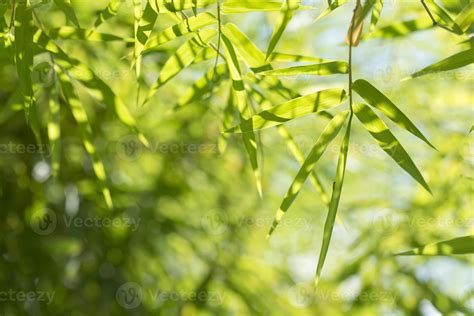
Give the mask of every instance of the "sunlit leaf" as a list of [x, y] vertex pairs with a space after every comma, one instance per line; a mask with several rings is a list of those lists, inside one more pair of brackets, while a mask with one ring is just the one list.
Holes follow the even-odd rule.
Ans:
[[367, 131], [372, 135], [383, 150], [396, 161], [398, 165], [402, 168], [409, 174], [431, 194], [431, 190], [420, 172], [406, 151], [381, 119], [366, 105], [358, 103], [354, 105], [355, 114], [362, 123]]
[[408, 131], [423, 141], [430, 146], [435, 149], [435, 148], [427, 139], [421, 132], [401, 110], [389, 99], [381, 92], [368, 82], [362, 79], [358, 79], [353, 84], [353, 90], [357, 92], [368, 104], [378, 109], [379, 110], [396, 124]]
[[274, 52], [269, 56], [268, 61], [283, 62], [307, 62], [322, 63], [332, 61], [330, 60], [324, 59], [316, 57], [310, 56], [299, 55], [282, 53], [280, 52]]
[[329, 206], [328, 214], [325, 222], [322, 243], [316, 271], [315, 284], [316, 286], [318, 284], [328, 251], [333, 229], [339, 205], [345, 175], [348, 151], [351, 131], [352, 115], [351, 115], [341, 147], [337, 167], [335, 180], [333, 184], [333, 189]]
[[433, 24], [429, 18], [424, 17], [419, 19], [406, 21], [396, 22], [393, 23], [375, 30], [374, 31], [363, 36], [363, 39], [383, 38], [387, 39], [392, 38], [402, 37], [418, 31], [425, 30], [432, 28]]
[[466, 236], [444, 241], [433, 243], [404, 252], [395, 255], [402, 256], [420, 255], [429, 256], [446, 256], [457, 255], [470, 254], [474, 253], [474, 235]]
[[333, 139], [337, 136], [345, 121], [348, 115], [349, 111], [344, 111], [337, 115], [331, 120], [318, 139], [301, 167], [287, 192], [276, 214], [275, 218], [268, 234], [267, 239], [271, 235], [293, 202], [296, 198], [315, 165]]
[[264, 11], [279, 11], [282, 5], [281, 1], [254, 0], [225, 0], [223, 7], [223, 14], [232, 14], [253, 12]]
[[318, 20], [326, 16], [336, 9], [341, 6], [347, 2], [347, 0], [336, 0], [330, 4], [327, 9], [326, 9], [315, 19]]
[[58, 39], [79, 40], [98, 41], [102, 41], [106, 42], [108, 41], [112, 41], [133, 42], [133, 39], [127, 39], [111, 34], [101, 33], [91, 30], [82, 29], [74, 27], [68, 26], [63, 26], [63, 27], [51, 29], [49, 31], [49, 35], [51, 39]]
[[327, 89], [297, 98], [276, 106], [268, 110], [260, 112], [241, 124], [230, 129], [226, 132], [233, 133], [238, 133], [243, 132], [244, 134], [249, 131], [262, 129], [285, 123], [296, 118], [330, 109], [339, 105], [347, 99], [346, 91], [342, 89]]
[[373, 7], [371, 18], [370, 27], [370, 32], [374, 31], [377, 24], [380, 18], [381, 13], [383, 8], [384, 0], [375, 0]]
[[54, 0], [54, 2], [65, 15], [66, 15], [67, 19], [71, 21], [76, 27], [80, 27], [79, 22], [76, 16], [74, 9], [71, 4], [70, 0]]
[[94, 24], [94, 28], [97, 28], [105, 22], [110, 19], [116, 16], [119, 6], [124, 2], [121, 0], [110, 0], [106, 8], [100, 12]]
[[470, 3], [466, 5], [456, 18], [455, 22], [460, 28], [465, 33], [474, 22], [474, 2], [470, 2]]
[[181, 11], [188, 9], [198, 8], [202, 8], [216, 3], [217, 0], [163, 0], [163, 6], [168, 10], [172, 12], [176, 12]]
[[404, 79], [409, 79], [423, 76], [428, 74], [446, 71], [457, 69], [468, 65], [474, 63], [474, 47], [465, 51], [460, 52], [447, 58], [426, 67], [421, 70], [414, 73], [412, 75]]
[[48, 122], [47, 126], [49, 143], [50, 143], [51, 159], [52, 172], [53, 176], [57, 176], [60, 166], [60, 155], [61, 151], [60, 146], [60, 138], [61, 134], [60, 121], [60, 106], [56, 95], [51, 95], [48, 102], [49, 108], [49, 113]]
[[338, 61], [331, 62], [327, 62], [318, 64], [290, 67], [291, 68], [276, 69], [262, 72], [258, 73], [261, 75], [280, 76], [312, 75], [321, 75], [344, 74], [348, 73], [348, 65], [346, 62]]
[[434, 19], [438, 24], [443, 26], [453, 32], [457, 34], [462, 34], [463, 32], [462, 30], [456, 23], [443, 8], [442, 8], [433, 0], [424, 0], [424, 2], [428, 8], [429, 12], [430, 12]]
[[[363, 15], [364, 11], [362, 6], [360, 0], [357, 0], [356, 8], [355, 8], [351, 22], [345, 40], [346, 44], [356, 47], [359, 43], [362, 35], [363, 25], [364, 16]], [[366, 1], [365, 4], [372, 2], [370, 1]]]

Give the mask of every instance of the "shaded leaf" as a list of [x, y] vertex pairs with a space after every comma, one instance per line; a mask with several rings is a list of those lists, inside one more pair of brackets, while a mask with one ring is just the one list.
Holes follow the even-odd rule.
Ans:
[[79, 22], [77, 18], [74, 10], [71, 4], [70, 0], [54, 0], [54, 2], [65, 15], [66, 15], [67, 19], [71, 21], [76, 27], [80, 27]]
[[470, 3], [466, 5], [456, 18], [455, 22], [460, 28], [463, 32], [466, 32], [470, 26], [474, 23], [474, 2], [470, 2]]
[[368, 82], [362, 79], [354, 81], [352, 88], [370, 105], [378, 109], [385, 115], [395, 123], [415, 136], [422, 140], [427, 144], [433, 148], [436, 149], [410, 120], [396, 105], [381, 92]]
[[335, 61], [331, 62], [327, 62], [318, 64], [290, 67], [291, 68], [276, 69], [262, 72], [258, 73], [261, 75], [280, 76], [310, 75], [325, 75], [340, 74], [344, 74], [348, 73], [348, 63], [341, 61]]
[[110, 0], [106, 8], [99, 13], [97, 18], [95, 22], [94, 23], [94, 29], [97, 28], [105, 22], [110, 19], [116, 16], [117, 14], [118, 9], [120, 5], [123, 1], [121, 0]]
[[49, 143], [50, 143], [51, 159], [52, 172], [53, 176], [57, 176], [60, 166], [60, 155], [61, 151], [60, 146], [60, 138], [61, 134], [60, 123], [60, 106], [56, 95], [52, 95], [49, 99], [48, 106], [49, 104], [49, 114], [47, 127]]
[[396, 161], [398, 165], [402, 168], [409, 174], [431, 194], [431, 190], [420, 172], [408, 154], [403, 147], [380, 118], [367, 106], [359, 103], [354, 105], [355, 114], [362, 123], [367, 131], [372, 135], [383, 150]]

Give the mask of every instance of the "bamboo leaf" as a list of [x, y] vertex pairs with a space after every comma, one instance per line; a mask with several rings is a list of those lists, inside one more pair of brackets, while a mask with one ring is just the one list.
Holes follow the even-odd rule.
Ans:
[[176, 51], [165, 63], [158, 78], [152, 86], [144, 103], [145, 104], [154, 96], [160, 87], [161, 87], [174, 77], [185, 68], [192, 64], [194, 58], [198, 55], [217, 32], [214, 30], [208, 30], [198, 33], [192, 38], [179, 47]]
[[423, 76], [428, 74], [440, 72], [447, 71], [460, 68], [468, 65], [474, 63], [474, 47], [465, 51], [460, 52], [447, 58], [426, 67], [421, 70], [414, 73], [408, 77], [401, 80], [405, 80]]
[[367, 131], [372, 135], [383, 150], [403, 169], [409, 174], [430, 193], [432, 193], [428, 185], [420, 172], [408, 154], [403, 147], [380, 118], [367, 106], [363, 104], [355, 104], [354, 107], [355, 114], [364, 126]]
[[71, 0], [54, 0], [54, 2], [65, 15], [66, 15], [67, 19], [71, 21], [76, 27], [80, 27], [80, 25], [75, 13], [75, 12], [70, 1]]
[[347, 0], [335, 0], [335, 1], [329, 4], [328, 8], [323, 11], [316, 19], [316, 21], [326, 16], [336, 9], [341, 6], [347, 2]]
[[370, 27], [369, 31], [371, 32], [374, 31], [377, 24], [380, 18], [381, 13], [383, 8], [384, 0], [375, 0], [373, 7], [371, 18]]
[[[232, 80], [232, 94], [233, 92], [232, 100], [236, 102], [237, 106], [236, 106], [239, 111], [242, 126], [249, 127], [250, 122], [248, 119], [251, 113], [244, 84], [236, 51], [230, 40], [226, 36], [223, 32], [222, 39], [224, 45], [225, 57], [228, 67], [230, 76]], [[257, 190], [260, 196], [263, 196], [261, 180], [261, 172], [259, 167], [257, 154], [258, 150], [258, 145], [255, 134], [252, 130], [248, 133], [243, 133], [242, 136], [245, 147], [251, 163], [256, 182]]]
[[465, 33], [474, 22], [474, 2], [471, 2], [465, 6], [463, 10], [459, 13], [455, 20], [455, 22], [460, 28]]
[[139, 14], [141, 11], [141, 0], [134, 0], [135, 31], [135, 41], [134, 56], [135, 60], [137, 69], [137, 74], [141, 73], [140, 72], [140, 60], [139, 56], [141, 56], [143, 50], [148, 41], [150, 35], [154, 27], [157, 20], [158, 15], [160, 11], [159, 7], [155, 0], [148, 0], [139, 21], [138, 22]]
[[151, 37], [147, 43], [144, 48], [144, 52], [152, 50], [168, 42], [178, 38], [185, 35], [192, 33], [199, 30], [204, 27], [214, 24], [218, 21], [215, 16], [210, 13], [204, 12], [206, 13], [201, 13], [194, 17], [189, 18], [182, 21], [181, 22], [166, 29], [156, 35]]
[[307, 56], [291, 54], [283, 53], [279, 52], [275, 52], [270, 55], [268, 59], [269, 61], [282, 62], [306, 62], [323, 63], [331, 61], [329, 60], [315, 57], [311, 56]]
[[360, 79], [353, 82], [353, 89], [370, 105], [378, 109], [391, 120], [398, 125], [420, 139], [433, 148], [436, 149], [410, 120], [398, 107], [381, 92], [375, 88], [375, 87], [365, 80]]
[[202, 8], [216, 3], [217, 0], [164, 0], [163, 3], [164, 8], [171, 12], [177, 12], [189, 9], [193, 9]]
[[121, 0], [110, 0], [106, 8], [100, 12], [94, 24], [94, 29], [98, 28], [101, 25], [108, 20], [116, 16], [120, 5], [123, 1]]
[[276, 106], [268, 110], [260, 112], [249, 119], [227, 131], [229, 133], [244, 133], [251, 131], [267, 128], [287, 122], [293, 119], [313, 113], [319, 113], [341, 104], [347, 99], [346, 91], [342, 89], [327, 89], [297, 98]]
[[328, 62], [316, 64], [301, 66], [289, 67], [291, 68], [276, 69], [262, 72], [258, 73], [261, 75], [274, 76], [285, 76], [308, 75], [325, 75], [340, 74], [344, 74], [348, 73], [348, 63], [341, 61], [331, 61], [333, 62]]
[[[362, 35], [363, 27], [364, 14], [364, 10], [361, 4], [360, 0], [357, 0], [356, 8], [355, 8], [351, 22], [350, 26], [345, 39], [346, 44], [354, 47], [358, 46]], [[368, 8], [367, 4], [373, 1], [366, 1], [364, 7], [364, 8]]]
[[281, 1], [254, 0], [225, 0], [223, 7], [223, 14], [233, 14], [253, 12], [264, 11], [280, 11], [281, 7]]
[[266, 56], [267, 60], [274, 50], [292, 18], [293, 18], [294, 12], [300, 7], [301, 0], [285, 0], [282, 6], [279, 19], [274, 29], [267, 51]]
[[470, 254], [474, 253], [474, 235], [470, 235], [449, 240], [428, 244], [408, 251], [396, 254], [398, 256], [424, 255], [425, 256], [448, 256], [457, 255]]
[[97, 99], [105, 104], [108, 108], [112, 110], [120, 121], [137, 133], [140, 140], [146, 147], [150, 146], [144, 135], [139, 132], [134, 118], [130, 113], [128, 109], [121, 99], [117, 97], [110, 87], [103, 81], [88, 67], [77, 60], [70, 57], [41, 30], [37, 30], [34, 36], [33, 40], [41, 49], [50, 53], [54, 56], [58, 65], [67, 70], [75, 79], [79, 81], [93, 93]]
[[335, 181], [333, 186], [333, 190], [329, 206], [328, 214], [326, 220], [324, 228], [322, 244], [316, 272], [315, 283], [316, 286], [318, 284], [327, 254], [338, 209], [345, 175], [348, 151], [352, 121], [352, 116], [351, 114], [343, 141], [340, 150], [336, 173]]
[[432, 28], [433, 24], [429, 18], [424, 17], [419, 19], [397, 22], [385, 26], [363, 36], [363, 39], [386, 38], [387, 39], [401, 37], [405, 36], [418, 31], [425, 30]]
[[458, 35], [463, 34], [462, 30], [443, 8], [436, 4], [437, 3], [433, 0], [424, 0], [425, 3], [436, 22], [450, 30], [452, 32], [458, 34]]
[[133, 42], [133, 39], [126, 39], [115, 35], [97, 32], [93, 30], [89, 30], [68, 26], [63, 26], [63, 27], [51, 29], [48, 31], [51, 39], [58, 39], [77, 40], [100, 41], [109, 42], [107, 41], [112, 41]]
[[349, 111], [344, 111], [335, 116], [329, 123], [316, 142], [297, 174], [285, 196], [276, 215], [267, 237], [269, 238], [289, 208], [296, 198], [304, 184], [307, 178], [311, 173], [315, 165], [326, 150], [328, 146], [338, 134], [344, 123], [348, 115]]
[[75, 93], [74, 88], [67, 74], [61, 71], [60, 70], [58, 76], [65, 99], [70, 108], [74, 118], [78, 125], [84, 146], [86, 151], [93, 161], [93, 169], [96, 176], [99, 181], [102, 193], [108, 209], [112, 209], [113, 205], [110, 192], [106, 185], [106, 174], [104, 165], [98, 153], [93, 141], [93, 133], [85, 110], [81, 102]]
[[50, 143], [52, 173], [55, 178], [58, 174], [60, 166], [60, 155], [61, 151], [60, 146], [60, 138], [61, 134], [60, 121], [60, 106], [56, 95], [52, 95], [49, 99], [49, 115], [47, 127], [49, 143]]

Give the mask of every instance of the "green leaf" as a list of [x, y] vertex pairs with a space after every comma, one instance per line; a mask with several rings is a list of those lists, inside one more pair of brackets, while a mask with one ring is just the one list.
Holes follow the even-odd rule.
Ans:
[[203, 49], [217, 32], [214, 30], [207, 29], [202, 32], [197, 34], [178, 48], [174, 54], [166, 61], [162, 69], [158, 78], [152, 86], [144, 103], [145, 104], [155, 95], [159, 88], [160, 88], [184, 69], [190, 65], [191, 65], [194, 59]]
[[266, 60], [271, 55], [278, 43], [289, 23], [293, 17], [294, 13], [300, 6], [301, 0], [285, 0], [282, 6], [279, 19], [274, 29], [267, 51], [266, 56]]
[[279, 11], [281, 8], [281, 1], [254, 0], [225, 0], [223, 7], [223, 14], [233, 14], [253, 12], [264, 11]]
[[355, 114], [364, 126], [367, 131], [372, 135], [383, 150], [398, 163], [397, 164], [409, 174], [431, 194], [431, 190], [420, 172], [406, 151], [381, 119], [367, 106], [363, 104], [355, 104], [354, 107]]
[[428, 18], [424, 17], [419, 19], [406, 21], [396, 22], [383, 27], [376, 30], [363, 36], [363, 39], [386, 38], [387, 39], [401, 37], [408, 35], [417, 31], [425, 30], [429, 29], [433, 27], [433, 22]]
[[108, 20], [116, 16], [117, 14], [118, 9], [120, 5], [123, 1], [121, 0], [110, 0], [106, 8], [100, 12], [94, 24], [94, 29], [98, 28], [101, 25]]
[[147, 43], [144, 48], [144, 52], [152, 50], [168, 42], [180, 37], [194, 32], [199, 30], [204, 27], [214, 24], [218, 21], [215, 16], [210, 13], [204, 12], [206, 13], [201, 13], [194, 17], [189, 18], [185, 19], [181, 22], [166, 29], [156, 35], [151, 37]]
[[108, 208], [112, 210], [113, 206], [110, 191], [106, 185], [106, 174], [104, 165], [98, 153], [93, 141], [94, 139], [91, 127], [85, 110], [82, 103], [77, 96], [71, 81], [66, 73], [60, 71], [58, 74], [59, 81], [61, 85], [62, 91], [66, 101], [70, 108], [74, 118], [78, 125], [84, 146], [93, 163], [93, 169], [96, 176], [99, 181], [103, 196]]
[[[222, 126], [221, 130], [225, 131], [227, 129], [231, 127], [233, 122], [234, 116], [234, 102], [235, 102], [233, 98], [234, 96], [232, 85], [230, 85], [229, 94], [222, 121]], [[220, 154], [224, 153], [227, 147], [227, 140], [230, 134], [222, 133], [221, 134], [218, 141], [218, 146]]]
[[428, 74], [440, 72], [447, 71], [460, 68], [468, 65], [474, 63], [474, 47], [465, 51], [460, 52], [447, 58], [426, 67], [421, 70], [414, 73], [410, 76], [401, 80], [405, 80], [423, 76]]
[[384, 0], [375, 0], [373, 7], [371, 18], [370, 27], [370, 32], [371, 32], [376, 29], [375, 28], [380, 18], [381, 13], [383, 8]]
[[54, 0], [54, 2], [66, 16], [68, 20], [70, 20], [76, 27], [80, 27], [79, 22], [76, 16], [74, 9], [71, 4], [70, 0]]
[[185, 10], [190, 9], [202, 8], [216, 3], [217, 0], [164, 0], [163, 5], [168, 11], [173, 12], [177, 12]]
[[296, 118], [304, 116], [313, 113], [318, 113], [330, 109], [343, 103], [347, 98], [345, 89], [327, 89], [297, 98], [276, 106], [268, 110], [260, 112], [249, 119], [227, 131], [229, 133], [238, 133], [243, 132], [244, 134], [247, 132], [266, 128], [282, 124]]
[[470, 254], [474, 253], [474, 235], [470, 235], [449, 240], [428, 244], [421, 247], [416, 248], [412, 250], [396, 254], [398, 256], [422, 255], [427, 256], [446, 256], [457, 255]]
[[436, 149], [419, 130], [401, 110], [390, 100], [381, 92], [375, 88], [375, 87], [365, 80], [359, 79], [354, 82], [352, 88], [370, 105], [378, 109], [391, 120], [398, 125], [420, 139], [433, 148]]
[[62, 26], [64, 27], [50, 29], [48, 32], [51, 39], [58, 39], [77, 40], [100, 41], [109, 42], [107, 41], [112, 41], [133, 42], [133, 39], [125, 39], [121, 37], [115, 35], [97, 32], [93, 30], [89, 30], [68, 26]]
[[334, 61], [332, 62], [328, 62], [316, 64], [302, 66], [298, 66], [287, 68], [271, 70], [258, 73], [261, 75], [280, 76], [312, 75], [321, 75], [344, 74], [348, 73], [348, 63], [341, 61]]
[[159, 12], [159, 8], [157, 3], [153, 0], [148, 0], [142, 15], [141, 16], [138, 22], [139, 14], [141, 11], [141, 0], [134, 0], [135, 31], [135, 40], [134, 57], [137, 64], [137, 74], [140, 74], [139, 56], [141, 56], [143, 50], [148, 40], [156, 22]]
[[52, 95], [49, 99], [48, 106], [49, 104], [49, 113], [48, 122], [47, 126], [49, 143], [50, 143], [52, 173], [55, 178], [58, 174], [60, 166], [60, 156], [61, 152], [60, 145], [60, 138], [61, 134], [60, 123], [60, 106], [56, 95]]
[[22, 1], [16, 5], [14, 18], [15, 32], [14, 45], [15, 57], [15, 61], [19, 79], [21, 90], [23, 97], [23, 102], [26, 119], [34, 134], [37, 142], [41, 143], [40, 127], [36, 113], [36, 102], [34, 94], [32, 81], [31, 77], [33, 65], [33, 31], [34, 33], [33, 24], [32, 8], [29, 1]]
[[424, 0], [424, 1], [430, 12], [433, 17], [438, 24], [443, 26], [445, 27], [452, 32], [457, 34], [459, 35], [464, 33], [456, 23], [449, 15], [448, 13], [443, 10], [440, 6], [436, 4], [434, 0]]
[[289, 54], [278, 52], [273, 52], [268, 59], [269, 61], [282, 62], [309, 62], [320, 63], [329, 62], [330, 60], [315, 57], [311, 56], [305, 56], [301, 55]]
[[110, 87], [103, 81], [88, 67], [77, 60], [70, 57], [41, 30], [37, 30], [33, 40], [41, 49], [48, 52], [53, 55], [57, 64], [68, 71], [75, 79], [79, 81], [93, 93], [98, 100], [102, 102], [115, 113], [120, 122], [127, 126], [137, 133], [140, 140], [147, 148], [149, 144], [144, 135], [139, 132], [134, 118], [130, 113], [128, 109], [121, 99], [117, 97]]
[[296, 198], [308, 177], [311, 173], [315, 165], [326, 150], [328, 146], [338, 134], [344, 123], [350, 111], [343, 111], [337, 115], [331, 120], [318, 139], [301, 167], [287, 192], [276, 215], [267, 237], [269, 238], [289, 208]]
[[322, 12], [316, 19], [316, 21], [326, 16], [336, 9], [341, 6], [347, 2], [347, 0], [336, 0], [330, 4], [327, 9]]
[[[224, 44], [225, 57], [232, 81], [232, 94], [233, 92], [232, 100], [236, 102], [239, 112], [242, 126], [249, 127], [249, 122], [248, 118], [251, 114], [244, 82], [242, 78], [241, 70], [236, 51], [231, 41], [227, 38], [225, 34], [222, 34], [222, 40]], [[258, 145], [255, 134], [252, 130], [248, 133], [243, 133], [242, 136], [245, 148], [249, 157], [255, 178], [256, 182], [257, 190], [260, 196], [262, 196], [261, 172], [259, 167], [257, 154], [258, 150]]]
[[326, 220], [324, 228], [322, 244], [318, 261], [317, 269], [316, 270], [315, 285], [318, 284], [327, 254], [330, 242], [339, 204], [345, 175], [348, 151], [352, 121], [352, 116], [351, 114], [343, 141], [340, 150], [336, 173], [335, 181], [333, 185], [333, 190], [329, 206], [328, 214]]
[[466, 5], [456, 18], [455, 22], [460, 28], [463, 32], [466, 32], [469, 27], [474, 23], [474, 2], [470, 2], [470, 3]]

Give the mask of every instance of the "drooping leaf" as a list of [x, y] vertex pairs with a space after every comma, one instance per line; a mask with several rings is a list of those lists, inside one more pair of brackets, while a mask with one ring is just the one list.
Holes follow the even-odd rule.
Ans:
[[271, 235], [299, 193], [307, 178], [309, 176], [317, 162], [332, 141], [338, 134], [344, 123], [348, 115], [349, 111], [344, 111], [337, 115], [331, 120], [318, 139], [301, 167], [286, 194], [276, 214], [275, 218], [268, 234], [267, 239]]
[[335, 0], [335, 1], [330, 4], [329, 4], [328, 8], [323, 11], [316, 19], [316, 21], [326, 16], [336, 9], [341, 6], [347, 2], [347, 0]]
[[144, 103], [145, 104], [154, 96], [160, 87], [161, 87], [174, 77], [180, 72], [191, 64], [198, 53], [202, 51], [204, 47], [206, 47], [209, 41], [215, 36], [216, 32], [215, 30], [206, 29], [200, 33], [198, 33], [192, 38], [179, 47], [176, 51], [166, 62], [162, 69], [158, 78], [152, 86]]
[[177, 12], [185, 10], [190, 9], [202, 8], [216, 3], [217, 0], [164, 0], [163, 3], [164, 8], [171, 12]]
[[313, 113], [318, 113], [329, 109], [339, 105], [347, 99], [346, 91], [342, 89], [327, 89], [297, 98], [276, 106], [268, 110], [260, 112], [244, 122], [228, 130], [229, 133], [244, 133], [251, 131], [267, 128], [287, 122], [293, 119]]
[[354, 105], [354, 110], [356, 115], [368, 132], [372, 135], [383, 150], [402, 168], [409, 174], [431, 194], [431, 190], [420, 172], [406, 151], [381, 119], [366, 105], [359, 103]]
[[215, 16], [210, 13], [206, 12], [205, 13], [201, 13], [194, 17], [189, 18], [185, 19], [181, 22], [166, 29], [156, 35], [151, 37], [147, 43], [144, 48], [144, 52], [149, 51], [158, 47], [172, 40], [199, 30], [204, 27], [217, 23]]
[[278, 52], [273, 52], [268, 59], [269, 61], [282, 62], [308, 62], [319, 63], [330, 62], [331, 60], [324, 59], [311, 56], [307, 56], [291, 54], [284, 53]]
[[130, 113], [128, 109], [121, 99], [117, 97], [110, 87], [103, 81], [88, 67], [84, 64], [68, 55], [57, 45], [41, 30], [37, 30], [34, 36], [33, 41], [39, 48], [53, 55], [57, 64], [68, 71], [72, 76], [91, 91], [97, 99], [105, 104], [108, 108], [112, 110], [119, 120], [121, 122], [137, 133], [140, 140], [148, 148], [149, 144], [144, 135], [139, 132], [137, 126], [135, 118]]
[[440, 72], [447, 71], [460, 68], [468, 65], [474, 63], [474, 47], [465, 51], [460, 52], [447, 58], [426, 67], [421, 70], [414, 73], [408, 77], [403, 80], [424, 76], [428, 74]]
[[106, 174], [104, 165], [98, 153], [93, 141], [94, 139], [91, 127], [85, 110], [82, 103], [76, 95], [73, 85], [68, 76], [65, 72], [59, 71], [58, 76], [59, 80], [65, 100], [69, 106], [76, 122], [77, 122], [84, 146], [93, 163], [93, 169], [96, 176], [99, 181], [102, 193], [108, 209], [112, 209], [113, 205], [110, 192], [106, 185]]
[[374, 31], [377, 24], [380, 18], [381, 13], [383, 8], [384, 0], [375, 0], [373, 7], [371, 18], [370, 27], [369, 31], [372, 32]]
[[370, 105], [378, 109], [391, 120], [398, 125], [420, 139], [433, 148], [436, 149], [402, 111], [389, 99], [381, 92], [367, 81], [362, 79], [354, 81], [352, 88]]
[[293, 17], [294, 13], [300, 6], [301, 0], [285, 0], [282, 6], [279, 18], [272, 34], [270, 42], [266, 54], [266, 60], [273, 52], [289, 23]]
[[327, 62], [316, 64], [301, 66], [289, 67], [291, 68], [276, 69], [262, 72], [258, 73], [261, 75], [278, 76], [285, 76], [308, 75], [318, 75], [320, 76], [325, 75], [340, 74], [344, 74], [348, 73], [348, 66], [347, 62], [339, 61], [334, 61], [330, 62]]
[[425, 256], [448, 256], [457, 255], [470, 254], [474, 253], [474, 235], [470, 235], [449, 240], [433, 243], [404, 252], [396, 254], [398, 256], [424, 255]]
[[424, 17], [419, 19], [397, 22], [388, 25], [375, 30], [374, 31], [363, 36], [363, 39], [386, 38], [387, 39], [401, 37], [406, 36], [412, 33], [419, 31], [428, 29], [433, 28], [433, 24], [429, 18]]
[[462, 34], [463, 32], [462, 30], [450, 16], [450, 15], [433, 0], [423, 0], [434, 19], [438, 24], [443, 26], [452, 32], [458, 34]]
[[318, 284], [327, 254], [338, 209], [345, 175], [348, 151], [352, 122], [352, 116], [351, 114], [345, 135], [341, 147], [337, 167], [335, 180], [333, 185], [333, 189], [329, 206], [328, 214], [325, 223], [321, 248], [316, 271], [315, 284], [316, 286]]
[[67, 19], [71, 21], [76, 27], [80, 27], [79, 22], [76, 16], [74, 9], [71, 4], [70, 0], [54, 0], [54, 2], [62, 12], [66, 15]]
[[40, 129], [37, 115], [36, 114], [36, 102], [33, 89], [32, 79], [31, 77], [33, 65], [33, 31], [34, 33], [32, 10], [31, 5], [29, 0], [18, 3], [15, 8], [15, 14], [14, 18], [15, 32], [14, 42], [15, 60], [20, 85], [23, 98], [23, 102], [26, 119], [34, 134], [37, 142], [41, 143]]
[[[239, 62], [236, 51], [230, 40], [223, 33], [222, 38], [224, 45], [225, 56], [232, 82], [232, 91], [233, 95], [232, 99], [236, 104], [239, 112], [242, 125], [248, 128], [251, 128], [251, 123], [248, 118], [250, 117], [251, 111], [248, 102], [247, 96]], [[262, 195], [261, 172], [259, 167], [257, 154], [258, 152], [258, 145], [255, 134], [252, 130], [248, 133], [243, 133], [242, 136], [245, 147], [251, 163], [256, 182], [257, 189], [261, 197]]]

